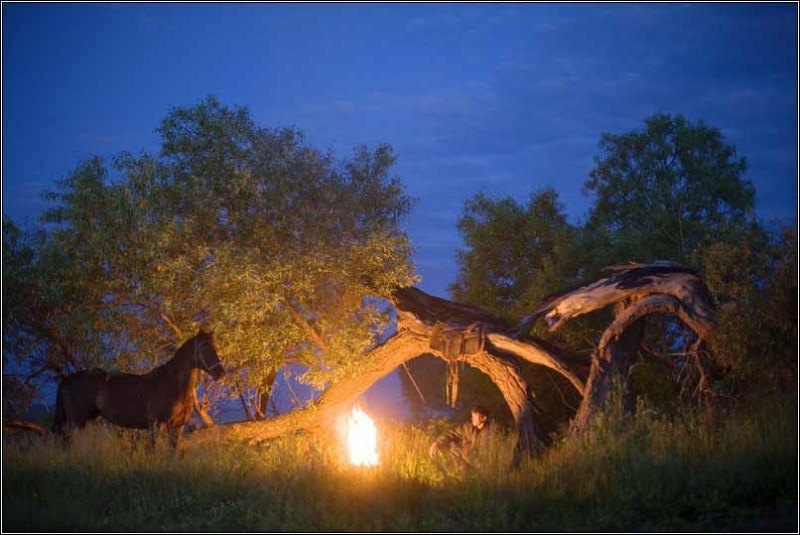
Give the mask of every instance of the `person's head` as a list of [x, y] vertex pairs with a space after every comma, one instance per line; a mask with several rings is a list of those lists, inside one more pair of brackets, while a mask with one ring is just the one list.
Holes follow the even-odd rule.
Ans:
[[480, 429], [485, 425], [489, 417], [489, 413], [487, 408], [482, 405], [475, 405], [471, 411], [471, 415], [472, 425]]

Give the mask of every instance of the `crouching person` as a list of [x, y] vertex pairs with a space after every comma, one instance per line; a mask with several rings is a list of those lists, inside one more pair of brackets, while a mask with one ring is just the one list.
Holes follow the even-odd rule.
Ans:
[[429, 456], [436, 461], [437, 453], [441, 453], [453, 460], [460, 469], [470, 467], [479, 466], [481, 452], [485, 452], [491, 441], [492, 431], [492, 424], [489, 418], [489, 411], [482, 405], [477, 405], [471, 409], [471, 420], [452, 430], [448, 431], [437, 437], [430, 447]]

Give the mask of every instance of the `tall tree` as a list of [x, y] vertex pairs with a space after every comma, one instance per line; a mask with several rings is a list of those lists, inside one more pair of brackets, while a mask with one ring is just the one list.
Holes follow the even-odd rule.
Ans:
[[[357, 147], [351, 158], [341, 161], [304, 143], [301, 133], [291, 129], [275, 130], [257, 127], [246, 108], [228, 108], [211, 96], [194, 106], [171, 109], [159, 127], [161, 153], [117, 156], [109, 167], [100, 157], [87, 160], [60, 182], [57, 190], [47, 195], [54, 205], [43, 217], [47, 231], [35, 255], [48, 268], [53, 265], [42, 256], [45, 250], [58, 251], [67, 267], [59, 272], [73, 286], [87, 290], [79, 306], [66, 310], [66, 317], [89, 315], [86, 322], [73, 326], [70, 348], [79, 367], [98, 363], [98, 354], [105, 366], [138, 371], [168, 357], [166, 349], [192, 335], [200, 324], [217, 328], [217, 347], [227, 364], [244, 372], [230, 375], [233, 387], [260, 408], [269, 392], [276, 370], [289, 360], [307, 366], [303, 379], [317, 385], [351, 373], [360, 366], [358, 358], [382, 331], [388, 319], [379, 302], [365, 296], [384, 296], [413, 280], [408, 240], [398, 225], [412, 205], [398, 178], [390, 175], [395, 158], [390, 146]], [[90, 339], [95, 343], [92, 355], [83, 350]], [[40, 337], [39, 342], [49, 346], [54, 342]], [[4, 319], [4, 330], [16, 327]]]
[[[494, 199], [482, 192], [467, 200], [457, 226], [467, 247], [457, 251], [459, 270], [457, 278], [449, 290], [455, 300], [474, 304], [515, 322], [537, 307], [541, 300], [555, 289], [575, 284], [583, 254], [576, 247], [578, 230], [568, 223], [557, 193], [553, 188], [546, 188], [532, 193], [524, 205], [509, 197]], [[542, 410], [536, 414], [537, 421], [546, 429], [550, 429], [578, 404], [574, 389], [560, 375], [540, 366], [523, 365], [521, 371], [537, 396], [536, 403]], [[400, 374], [404, 390], [414, 406], [418, 406], [419, 395], [410, 377], [427, 377], [419, 383], [426, 406], [433, 408], [442, 403], [446, 381], [444, 369], [431, 360], [419, 360], [407, 364], [412, 375]], [[482, 376], [468, 372], [464, 374], [461, 411], [466, 411], [478, 400], [499, 410], [502, 405], [492, 384]], [[554, 339], [568, 346], [586, 348], [586, 325], [598, 323], [594, 317], [555, 333]], [[539, 334], [546, 332], [543, 324], [536, 324], [535, 331]]]
[[560, 285], [556, 281], [562, 276], [558, 264], [560, 250], [568, 243], [572, 231], [554, 189], [548, 188], [532, 194], [525, 206], [510, 197], [494, 200], [482, 192], [465, 202], [464, 212], [457, 223], [467, 248], [456, 251], [459, 270], [456, 282], [449, 288], [454, 299], [476, 304], [505, 317], [513, 318], [531, 309], [522, 301], [526, 294], [537, 293], [542, 297]]
[[[724, 139], [720, 131], [700, 121], [692, 122], [681, 116], [657, 114], [646, 119], [643, 129], [617, 135], [604, 134], [600, 142], [601, 153], [584, 189], [596, 196], [586, 228], [587, 250], [593, 251], [598, 266], [631, 261], [672, 260], [699, 269], [715, 297], [719, 311], [716, 344], [717, 357], [730, 367], [728, 377], [737, 380], [737, 390], [764, 392], [770, 384], [784, 383], [769, 378], [781, 377], [793, 384], [794, 373], [787, 373], [786, 363], [796, 358], [796, 353], [786, 356], [786, 347], [796, 345], [796, 329], [792, 328], [796, 314], [797, 291], [791, 268], [792, 229], [785, 230], [783, 237], [771, 235], [756, 219], [754, 209], [755, 187], [746, 177], [746, 158], [738, 156], [735, 148]], [[655, 354], [680, 354], [689, 336], [670, 319], [650, 322], [657, 329], [645, 336], [645, 346]]]
[[599, 144], [600, 153], [585, 185], [585, 191], [596, 196], [587, 225], [592, 231], [596, 246], [597, 258], [601, 265], [624, 261], [646, 261], [665, 259], [686, 263], [694, 247], [734, 236], [753, 214], [755, 186], [745, 177], [746, 159], [737, 157], [736, 148], [725, 142], [720, 131], [701, 122], [691, 122], [679, 115], [655, 114], [645, 120], [644, 129], [621, 134], [603, 134]]

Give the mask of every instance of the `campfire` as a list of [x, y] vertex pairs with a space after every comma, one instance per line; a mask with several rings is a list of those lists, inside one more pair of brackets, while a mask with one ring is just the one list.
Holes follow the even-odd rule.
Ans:
[[373, 466], [378, 464], [377, 441], [377, 428], [374, 421], [358, 407], [354, 407], [347, 421], [347, 431], [348, 453], [349, 459], [352, 464], [356, 466]]

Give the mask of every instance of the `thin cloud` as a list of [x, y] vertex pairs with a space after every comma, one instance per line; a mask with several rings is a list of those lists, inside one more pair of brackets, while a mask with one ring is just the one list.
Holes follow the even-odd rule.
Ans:
[[406, 29], [411, 32], [426, 31], [436, 31], [456, 29], [467, 32], [478, 29], [484, 26], [498, 25], [514, 18], [519, 11], [512, 8], [503, 8], [495, 6], [488, 8], [481, 6], [468, 6], [456, 11], [429, 13], [412, 18], [407, 24]]

